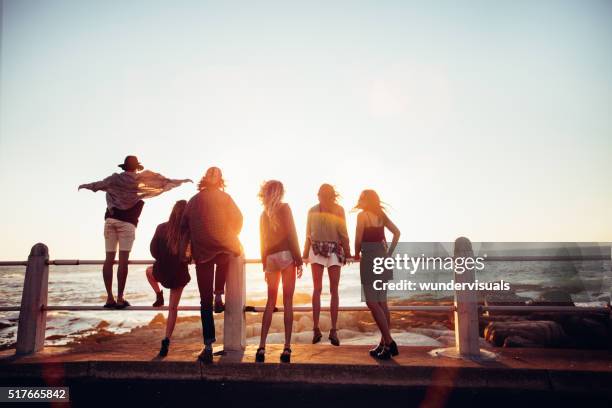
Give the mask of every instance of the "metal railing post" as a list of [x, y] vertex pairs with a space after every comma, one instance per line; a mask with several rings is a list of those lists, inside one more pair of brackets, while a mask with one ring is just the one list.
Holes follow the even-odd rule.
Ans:
[[[455, 306], [454, 318], [455, 332], [455, 344], [457, 353], [462, 357], [476, 357], [480, 355], [479, 344], [478, 313], [477, 292], [470, 290], [455, 290], [454, 300]], [[473, 258], [474, 254], [470, 240], [464, 237], [460, 237], [455, 240], [454, 253], [454, 258], [464, 258], [468, 257]], [[463, 273], [454, 272], [454, 279], [455, 283], [475, 283], [475, 275], [474, 268], [466, 268]]]
[[226, 290], [224, 320], [224, 338], [223, 342], [225, 351], [241, 351], [245, 349], [246, 345], [246, 318], [244, 310], [246, 304], [245, 265], [245, 258], [242, 256], [232, 258], [226, 280]]
[[28, 259], [23, 288], [21, 304], [18, 325], [16, 351], [17, 354], [31, 354], [41, 350], [44, 346], [47, 313], [43, 307], [47, 305], [48, 290], [49, 254], [47, 246], [41, 243], [37, 243], [32, 248]]

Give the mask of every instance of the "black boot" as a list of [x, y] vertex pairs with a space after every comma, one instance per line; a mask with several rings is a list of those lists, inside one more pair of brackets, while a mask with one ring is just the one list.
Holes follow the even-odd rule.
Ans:
[[384, 346], [383, 349], [374, 357], [380, 360], [387, 360], [391, 359], [392, 356], [391, 353], [389, 346]]
[[376, 347], [369, 350], [369, 352], [370, 356], [375, 357], [383, 350], [384, 346], [384, 345], [381, 341]]
[[225, 308], [225, 305], [220, 295], [215, 297], [214, 306], [214, 313], [218, 314], [224, 312]]
[[397, 356], [399, 353], [398, 347], [395, 341], [392, 341], [389, 346], [389, 351], [390, 349], [391, 356]]
[[211, 364], [213, 361], [213, 350], [205, 347], [200, 353], [198, 357], [198, 360], [205, 364]]
[[166, 337], [161, 342], [161, 347], [159, 352], [159, 356], [161, 357], [165, 357], [167, 356], [170, 342], [170, 339]]
[[153, 304], [152, 306], [155, 307], [160, 307], [164, 305], [164, 301], [163, 292], [161, 289], [159, 293], [158, 291], [156, 294], [156, 300]]

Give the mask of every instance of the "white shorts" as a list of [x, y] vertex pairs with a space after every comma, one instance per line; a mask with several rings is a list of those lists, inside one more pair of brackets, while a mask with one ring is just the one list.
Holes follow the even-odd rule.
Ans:
[[312, 248], [310, 248], [308, 262], [312, 264], [314, 263], [322, 265], [323, 267], [338, 266], [343, 266], [338, 257], [335, 253], [331, 253], [329, 257], [325, 257], [321, 255], [315, 255]]
[[106, 218], [104, 228], [105, 247], [107, 252], [116, 252], [118, 246], [120, 251], [131, 251], [135, 237], [136, 227], [131, 223], [111, 218]]
[[286, 250], [267, 255], [264, 268], [265, 273], [271, 273], [278, 272], [285, 269], [290, 266], [295, 264], [293, 257], [290, 251]]

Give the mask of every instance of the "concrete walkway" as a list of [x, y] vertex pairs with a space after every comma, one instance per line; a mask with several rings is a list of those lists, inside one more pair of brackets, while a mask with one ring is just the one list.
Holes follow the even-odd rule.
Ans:
[[366, 346], [293, 345], [292, 364], [279, 364], [280, 345], [268, 345], [265, 364], [254, 363], [255, 346], [248, 346], [244, 353], [232, 352], [216, 357], [213, 365], [202, 365], [196, 361], [199, 345], [178, 345], [170, 350], [169, 356], [163, 360], [156, 359], [156, 350], [142, 349], [114, 350], [101, 343], [95, 352], [72, 350], [60, 347], [49, 347], [37, 355], [17, 358], [12, 350], [0, 352], [0, 384], [44, 378], [47, 383], [75, 380], [196, 380], [232, 382], [298, 383], [316, 385], [379, 385], [387, 387], [428, 387], [432, 386], [474, 389], [503, 389], [543, 391], [582, 392], [612, 394], [612, 351], [533, 349], [495, 349], [498, 359], [486, 362], [471, 361], [432, 356], [428, 347], [401, 347], [399, 356], [391, 361], [379, 362], [368, 355]]

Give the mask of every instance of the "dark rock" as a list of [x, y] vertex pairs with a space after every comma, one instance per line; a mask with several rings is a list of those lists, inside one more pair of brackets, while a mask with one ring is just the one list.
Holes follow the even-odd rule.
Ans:
[[528, 302], [532, 305], [547, 306], [575, 306], [571, 296], [567, 291], [559, 290], [550, 290], [542, 293], [540, 295], [534, 302]]
[[[526, 302], [532, 300], [529, 298], [520, 296], [515, 293], [511, 292], [490, 292], [485, 295], [484, 304], [486, 306], [524, 306]], [[515, 312], [495, 311], [489, 311], [486, 313], [490, 316], [513, 314], [516, 315], [525, 314], [529, 312], [521, 312], [513, 311]]]
[[46, 340], [58, 340], [62, 339], [66, 337], [65, 335], [51, 335], [46, 337]]
[[611, 331], [609, 318], [605, 319], [600, 316], [595, 316], [591, 315], [585, 316], [574, 315], [568, 317], [563, 323], [564, 330], [570, 337], [572, 342], [572, 346], [578, 348], [587, 348], [598, 349], [611, 347], [612, 341]]
[[10, 327], [14, 326], [15, 325], [11, 323], [6, 321], [0, 321], [0, 330]]
[[524, 338], [520, 336], [509, 336], [504, 339], [503, 347], [524, 347], [533, 348], [542, 347], [542, 346], [528, 339]]
[[[489, 324], [484, 332], [486, 340], [496, 346], [510, 346], [513, 344], [525, 344], [529, 343], [531, 347], [537, 346], [546, 347], [558, 347], [567, 344], [568, 339], [561, 325], [555, 322], [549, 321], [509, 321], [507, 322], [494, 322]], [[506, 344], [506, 339], [510, 337], [510, 340]]]

